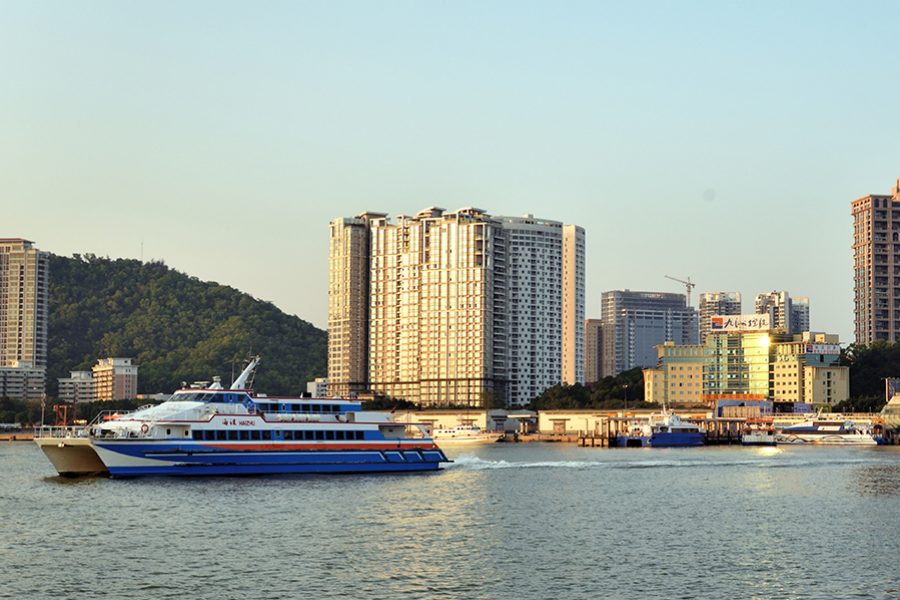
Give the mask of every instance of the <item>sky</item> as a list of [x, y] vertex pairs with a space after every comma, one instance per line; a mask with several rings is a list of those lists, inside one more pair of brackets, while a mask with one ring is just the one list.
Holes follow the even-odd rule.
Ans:
[[52, 253], [154, 259], [201, 279], [228, 284], [324, 328], [327, 322], [328, 222], [369, 210], [408, 215], [428, 206], [476, 206], [496, 215], [526, 214], [581, 225], [586, 229], [586, 315], [599, 319], [601, 292], [616, 289], [683, 292], [667, 275], [696, 280], [698, 291], [741, 291], [747, 313], [757, 293], [776, 289], [810, 297], [812, 327], [854, 341], [850, 200], [872, 193], [889, 193], [900, 173], [900, 53], [894, 32], [900, 19], [900, 2], [575, 2], [478, 1], [168, 2], [48, 2], [0, 0], [0, 237], [25, 237]]

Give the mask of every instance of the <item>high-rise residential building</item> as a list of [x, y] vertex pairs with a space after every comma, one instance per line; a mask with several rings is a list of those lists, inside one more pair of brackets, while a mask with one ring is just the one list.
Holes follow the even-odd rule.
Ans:
[[877, 340], [900, 341], [900, 178], [889, 195], [867, 195], [851, 202], [853, 226], [854, 291], [855, 309], [855, 340], [857, 344], [867, 345]]
[[740, 292], [708, 292], [700, 294], [699, 305], [699, 340], [701, 344], [705, 343], [706, 338], [710, 330], [710, 317], [718, 315], [738, 315], [742, 314], [742, 300]]
[[34, 247], [33, 242], [19, 238], [0, 238], [0, 396], [15, 399], [35, 399], [43, 396], [46, 380], [48, 304], [49, 256]]
[[583, 228], [575, 225], [563, 225], [562, 307], [563, 332], [562, 349], [562, 383], [570, 385], [585, 382], [584, 365], [584, 330], [583, 326], [585, 313], [584, 299], [585, 295], [585, 232]]
[[773, 291], [771, 292], [758, 294], [755, 301], [755, 314], [769, 314], [771, 318], [772, 329], [779, 330], [785, 333], [791, 333], [793, 329], [792, 317], [793, 313], [792, 308], [792, 301], [788, 292], [784, 291]]
[[337, 218], [330, 223], [329, 260], [328, 364], [328, 395], [350, 397], [368, 389], [369, 282], [370, 262], [370, 223], [375, 219], [383, 219], [387, 215], [383, 213], [364, 213], [354, 218]]
[[506, 261], [506, 288], [505, 315], [497, 314], [505, 320], [506, 330], [500, 329], [500, 336], [506, 335], [508, 404], [523, 405], [549, 387], [561, 383], [583, 383], [584, 337], [582, 326], [575, 328], [575, 319], [582, 324], [584, 317], [584, 232], [582, 228], [527, 215], [523, 217], [497, 217], [502, 229]]
[[585, 378], [585, 383], [593, 383], [599, 381], [601, 377], [602, 325], [601, 319], [587, 319], [585, 322], [585, 350], [584, 354], [585, 358], [585, 364], [584, 368]]
[[696, 344], [698, 335], [697, 312], [686, 304], [686, 297], [682, 294], [658, 292], [638, 292], [627, 290], [603, 292], [601, 302], [602, 340], [601, 377], [613, 375], [637, 367], [654, 367], [658, 360], [656, 346], [671, 341], [677, 344]]
[[[548, 387], [564, 381], [567, 345], [575, 345], [571, 355], [578, 365], [570, 375], [583, 380], [583, 331], [566, 332], [567, 318], [584, 319], [584, 230], [533, 217], [493, 217], [477, 207], [449, 212], [433, 206], [413, 216], [398, 216], [393, 222], [381, 213], [369, 213], [366, 219], [332, 221], [332, 238], [355, 236], [369, 244], [366, 258], [356, 253], [358, 270], [346, 266], [346, 242], [332, 251], [331, 269], [342, 269], [342, 274], [331, 273], [329, 325], [340, 325], [353, 302], [341, 297], [365, 288], [368, 300], [367, 335], [363, 343], [368, 368], [360, 388], [426, 405], [465, 405], [524, 404]], [[345, 350], [354, 336], [353, 331], [341, 331], [333, 337], [329, 329], [329, 394], [347, 393], [333, 379], [351, 371], [348, 364], [360, 354]], [[358, 369], [355, 381], [364, 376]]]
[[805, 296], [800, 296], [792, 299], [792, 314], [791, 318], [792, 324], [792, 333], [801, 333], [810, 331], [810, 315], [809, 298]]
[[110, 357], [99, 359], [97, 364], [92, 369], [95, 388], [95, 396], [97, 401], [104, 401], [134, 399], [137, 395], [138, 373], [139, 366], [133, 364], [131, 358]]
[[95, 382], [91, 371], [70, 371], [70, 378], [58, 378], [59, 390], [59, 400], [74, 403], [93, 402], [96, 398]]

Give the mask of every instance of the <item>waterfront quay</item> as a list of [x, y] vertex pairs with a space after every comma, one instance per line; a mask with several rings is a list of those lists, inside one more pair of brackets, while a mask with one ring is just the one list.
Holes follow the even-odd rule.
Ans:
[[[606, 411], [583, 409], [530, 411], [526, 410], [443, 409], [445, 410], [397, 411], [394, 420], [422, 423], [432, 429], [475, 425], [486, 431], [503, 433], [502, 441], [511, 442], [551, 442], [576, 444], [580, 446], [604, 448], [615, 447], [615, 437], [644, 422], [660, 410], [651, 409]], [[742, 431], [749, 419], [759, 418], [754, 414], [721, 417], [715, 415], [712, 409], [690, 408], [673, 410], [683, 420], [697, 425], [703, 433], [705, 445], [740, 444]], [[882, 423], [883, 415], [876, 413], [823, 413], [823, 417], [838, 418], [859, 423]], [[812, 416], [808, 413], [778, 413], [771, 416], [774, 427], [778, 429], [803, 422]], [[900, 443], [899, 429], [886, 422], [884, 438], [888, 444]]]

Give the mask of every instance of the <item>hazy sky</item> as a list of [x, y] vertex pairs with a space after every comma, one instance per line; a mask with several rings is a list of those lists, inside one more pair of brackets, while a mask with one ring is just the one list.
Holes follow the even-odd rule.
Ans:
[[0, 236], [27, 237], [47, 251], [139, 258], [155, 259], [202, 279], [227, 283], [324, 328], [327, 314], [328, 221], [370, 210], [409, 214], [427, 206], [477, 206], [497, 215], [531, 214], [584, 226], [587, 236], [587, 316], [599, 317], [601, 292], [611, 289], [682, 291], [666, 274], [696, 279], [699, 291], [741, 290], [748, 313], [755, 293], [779, 288], [810, 297], [812, 327], [853, 337], [850, 200], [869, 193], [887, 193], [900, 173], [900, 55], [896, 37], [898, 2], [373, 2], [117, 2], [0, 2]]

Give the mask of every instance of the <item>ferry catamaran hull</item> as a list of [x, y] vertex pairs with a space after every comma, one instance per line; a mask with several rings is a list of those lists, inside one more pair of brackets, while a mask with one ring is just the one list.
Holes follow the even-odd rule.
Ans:
[[115, 476], [172, 475], [182, 476], [276, 474], [408, 472], [438, 470], [442, 462], [449, 462], [421, 424], [394, 423], [388, 415], [362, 412], [360, 403], [338, 399], [280, 398], [257, 395], [242, 388], [257, 358], [227, 391], [219, 385], [206, 389], [187, 389], [176, 392], [170, 400], [158, 406], [145, 407], [132, 413], [97, 419], [86, 427], [74, 429], [43, 429], [35, 440], [61, 475], [82, 475], [105, 473]]

